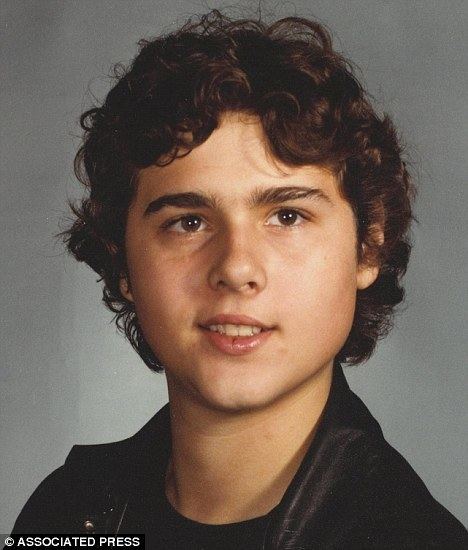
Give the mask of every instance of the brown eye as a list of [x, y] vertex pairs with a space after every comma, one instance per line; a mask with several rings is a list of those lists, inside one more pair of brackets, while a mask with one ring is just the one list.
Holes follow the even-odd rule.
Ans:
[[202, 223], [202, 221], [200, 217], [196, 216], [186, 216], [180, 220], [181, 222], [181, 226], [184, 230], [192, 232], [197, 231], [200, 227]]
[[165, 227], [167, 230], [181, 233], [194, 233], [198, 231], [206, 223], [200, 216], [194, 215], [186, 215], [179, 218], [168, 223]]
[[[301, 225], [305, 218], [297, 210], [293, 209], [281, 209], [272, 215], [270, 219], [276, 218], [280, 223], [276, 223], [268, 222], [268, 225], [285, 226], [294, 226]], [[299, 221], [301, 223], [295, 223]]]

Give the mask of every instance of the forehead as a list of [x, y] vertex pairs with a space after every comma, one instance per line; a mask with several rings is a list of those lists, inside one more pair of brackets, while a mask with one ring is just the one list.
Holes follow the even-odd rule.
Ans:
[[338, 178], [332, 171], [326, 168], [313, 165], [293, 167], [284, 164], [270, 153], [262, 127], [257, 118], [243, 113], [228, 113], [222, 118], [219, 126], [204, 143], [194, 149], [187, 155], [177, 159], [165, 166], [151, 166], [140, 171], [138, 178], [138, 195], [148, 198], [158, 192], [175, 192], [191, 190], [195, 188], [201, 191], [208, 190], [227, 200], [234, 200], [238, 196], [250, 192], [252, 188], [294, 185], [312, 186], [322, 190], [330, 197], [339, 196]]

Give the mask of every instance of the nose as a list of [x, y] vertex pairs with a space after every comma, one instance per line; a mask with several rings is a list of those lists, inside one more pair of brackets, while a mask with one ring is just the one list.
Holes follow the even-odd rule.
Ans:
[[209, 286], [215, 290], [229, 290], [247, 295], [253, 295], [262, 291], [266, 284], [266, 278], [265, 263], [262, 252], [262, 248], [259, 238], [251, 229], [242, 231], [238, 228], [225, 231], [216, 244], [216, 249], [213, 253], [211, 265], [208, 276]]

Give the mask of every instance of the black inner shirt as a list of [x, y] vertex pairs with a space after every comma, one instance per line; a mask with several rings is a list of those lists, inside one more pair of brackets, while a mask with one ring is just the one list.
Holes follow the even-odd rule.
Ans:
[[165, 505], [167, 522], [165, 532], [166, 540], [177, 550], [187, 549], [202, 550], [258, 550], [262, 548], [264, 533], [269, 519], [268, 515], [236, 523], [217, 525], [204, 524], [188, 519], [177, 512], [166, 499]]
[[129, 505], [122, 527], [121, 532], [146, 535], [146, 549], [152, 550], [262, 550], [265, 531], [273, 511], [266, 515], [241, 522], [218, 525], [205, 524], [194, 521], [183, 516], [174, 509], [167, 499], [163, 487], [157, 488], [152, 484], [152, 492], [148, 486], [136, 495]]

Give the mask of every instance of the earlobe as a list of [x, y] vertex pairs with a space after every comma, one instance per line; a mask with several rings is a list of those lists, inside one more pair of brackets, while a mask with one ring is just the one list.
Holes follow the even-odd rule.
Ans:
[[127, 277], [121, 277], [119, 283], [119, 285], [120, 291], [124, 298], [131, 302], [133, 302], [133, 297], [132, 293], [130, 289], [130, 285]]
[[357, 290], [363, 290], [367, 288], [373, 284], [377, 278], [379, 273], [379, 266], [363, 264], [358, 266], [357, 275]]
[[384, 232], [382, 228], [382, 224], [373, 224], [368, 230], [368, 239], [372, 244], [372, 248], [364, 242], [361, 243], [361, 259], [357, 271], [357, 288], [360, 290], [364, 290], [373, 284], [377, 278], [380, 270], [379, 255], [379, 249], [384, 243]]

